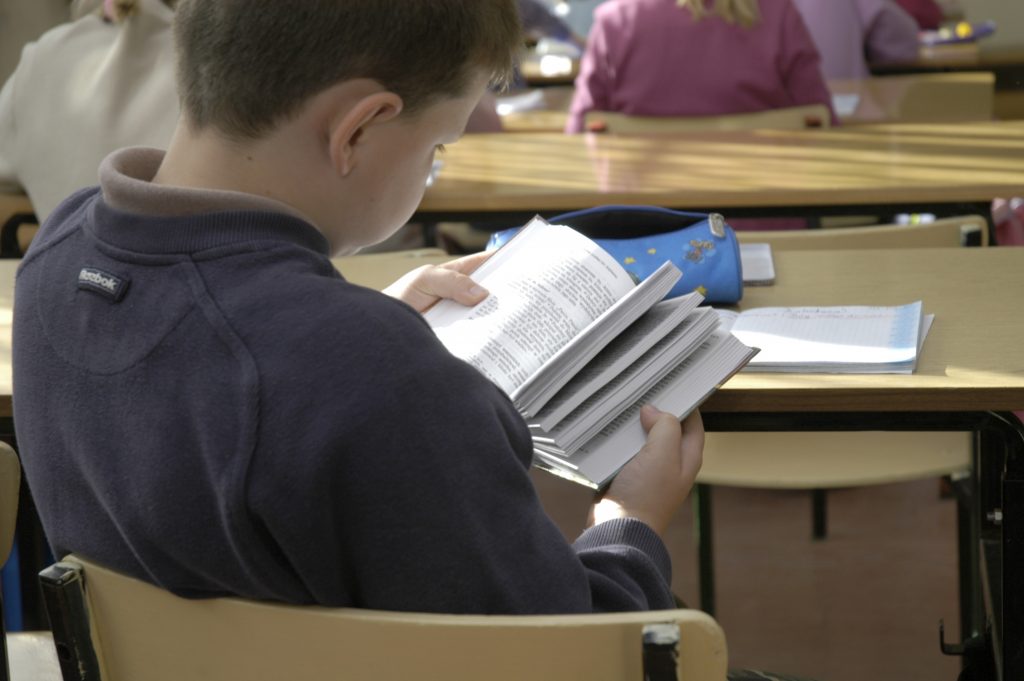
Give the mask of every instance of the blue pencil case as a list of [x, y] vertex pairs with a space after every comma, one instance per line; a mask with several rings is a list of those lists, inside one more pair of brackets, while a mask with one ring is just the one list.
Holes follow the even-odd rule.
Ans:
[[[570, 226], [592, 239], [614, 257], [637, 281], [641, 281], [654, 272], [666, 259], [671, 261], [684, 273], [667, 297], [683, 295], [696, 290], [702, 293], [707, 301], [714, 304], [732, 304], [742, 299], [742, 272], [738, 244], [734, 233], [721, 215], [683, 212], [652, 206], [622, 206], [610, 205], [563, 214], [547, 219], [550, 223]], [[502, 246], [520, 227], [495, 233], [488, 242], [488, 250]]]

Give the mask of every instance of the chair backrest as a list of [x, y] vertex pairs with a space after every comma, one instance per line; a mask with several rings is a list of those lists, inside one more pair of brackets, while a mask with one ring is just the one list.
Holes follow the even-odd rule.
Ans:
[[774, 231], [737, 231], [737, 238], [742, 243], [770, 243], [773, 250], [874, 249], [942, 247], [955, 247], [965, 245], [989, 245], [988, 225], [985, 219], [979, 216], [964, 216], [940, 219], [930, 223], [913, 225], [884, 225], [842, 228]]
[[585, 129], [613, 133], [667, 133], [710, 130], [787, 129], [819, 128], [829, 127], [831, 123], [830, 113], [827, 107], [819, 104], [747, 113], [702, 117], [662, 117], [634, 116], [614, 112], [592, 111], [585, 114]]
[[911, 122], [935, 122], [981, 120], [991, 120], [993, 116], [995, 83], [995, 75], [990, 72], [962, 72], [919, 75], [909, 81], [904, 96], [899, 99], [898, 111], [894, 112], [896, 120]]
[[103, 681], [177, 681], [187, 679], [255, 681], [286, 678], [295, 681], [341, 678], [386, 680], [537, 679], [640, 680], [642, 676], [642, 629], [650, 623], [678, 623], [680, 635], [678, 679], [706, 681], [725, 679], [727, 656], [724, 635], [715, 621], [703, 612], [688, 610], [593, 615], [517, 616], [439, 615], [280, 605], [234, 599], [188, 600], [73, 556], [43, 572], [42, 581], [58, 650], [68, 651], [68, 635], [74, 640], [74, 628], [53, 604], [74, 599], [53, 597], [52, 583], [72, 584], [76, 573], [84, 589], [90, 636]]
[[20, 257], [27, 249], [28, 245], [38, 229], [38, 224], [33, 207], [27, 196], [23, 194], [12, 194], [0, 192], [0, 257]]
[[15, 530], [20, 484], [20, 465], [15, 451], [6, 443], [0, 441], [0, 566], [5, 562], [12, 546]]

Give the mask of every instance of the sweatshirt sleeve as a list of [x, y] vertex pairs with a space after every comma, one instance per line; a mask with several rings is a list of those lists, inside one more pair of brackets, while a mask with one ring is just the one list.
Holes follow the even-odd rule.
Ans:
[[608, 34], [605, 15], [596, 10], [594, 23], [591, 29], [580, 65], [580, 70], [575, 82], [575, 89], [565, 133], [577, 133], [585, 131], [585, 115], [591, 111], [610, 111], [613, 71], [609, 58]]
[[[358, 333], [335, 333], [332, 342], [339, 352], [322, 354], [319, 375], [332, 377], [329, 381], [291, 389], [320, 395], [324, 410], [291, 426], [300, 441], [281, 469], [272, 462], [254, 462], [249, 485], [252, 506], [318, 603], [412, 611], [527, 614], [661, 609], [672, 607], [670, 561], [661, 539], [645, 523], [631, 519], [605, 522], [588, 530], [573, 544], [568, 543], [542, 508], [527, 471], [533, 450], [527, 427], [506, 397], [471, 367], [448, 354], [417, 316], [417, 323], [397, 325], [379, 318], [361, 318]], [[280, 489], [296, 489], [295, 499], [280, 499]], [[416, 315], [402, 305], [399, 315]]]
[[787, 3], [782, 28], [780, 62], [779, 67], [783, 83], [794, 106], [821, 104], [827, 107], [833, 125], [838, 125], [839, 121], [832, 107], [831, 96], [823, 76], [820, 56], [799, 12], [793, 5]]
[[[864, 17], [865, 23], [865, 53], [869, 64], [879, 64], [914, 61], [918, 54], [918, 28], [914, 19], [892, 0], [872, 0]], [[865, 0], [859, 0], [865, 5]]]

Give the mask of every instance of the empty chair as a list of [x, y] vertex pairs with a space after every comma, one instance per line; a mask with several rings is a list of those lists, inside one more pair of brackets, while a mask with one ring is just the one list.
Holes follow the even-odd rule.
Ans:
[[992, 72], [969, 72], [920, 75], [912, 79], [907, 87], [905, 96], [899, 99], [895, 120], [910, 122], [947, 122], [981, 120], [991, 120], [993, 116], [995, 77]]

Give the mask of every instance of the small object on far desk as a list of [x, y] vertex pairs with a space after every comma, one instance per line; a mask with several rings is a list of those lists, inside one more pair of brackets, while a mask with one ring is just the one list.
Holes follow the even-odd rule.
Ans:
[[996, 29], [996, 23], [992, 19], [987, 21], [971, 23], [962, 21], [948, 27], [943, 27], [937, 30], [923, 31], [919, 33], [919, 43], [924, 46], [975, 42], [982, 38], [992, 35]]
[[724, 326], [729, 326], [733, 334], [745, 344], [762, 350], [744, 369], [753, 372], [827, 373], [913, 373], [922, 341], [932, 321], [923, 315], [921, 301], [900, 306], [855, 306], [755, 308], [738, 313], [719, 309]]
[[841, 119], [847, 118], [854, 115], [857, 109], [861, 98], [859, 93], [833, 93], [831, 96], [833, 109], [835, 110], [837, 116]]
[[439, 159], [433, 159], [431, 170], [426, 180], [426, 186], [429, 187], [433, 185], [437, 178], [444, 164], [443, 160]]
[[767, 243], [740, 243], [740, 253], [743, 284], [753, 286], [765, 286], [774, 284], [776, 277], [771, 245]]

